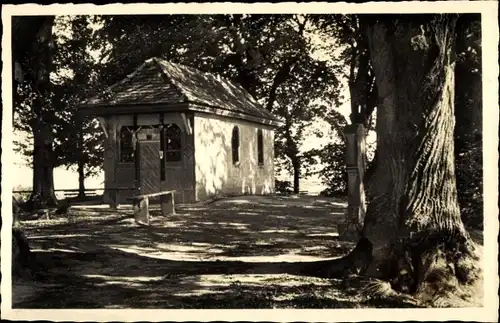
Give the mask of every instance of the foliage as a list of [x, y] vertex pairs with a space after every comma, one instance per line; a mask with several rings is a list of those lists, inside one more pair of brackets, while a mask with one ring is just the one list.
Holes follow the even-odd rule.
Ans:
[[43, 202], [49, 205], [55, 205], [57, 200], [54, 194], [53, 175], [54, 162], [53, 149], [53, 139], [51, 125], [57, 122], [55, 115], [55, 110], [52, 105], [53, 89], [51, 78], [53, 49], [54, 45], [53, 29], [55, 16], [46, 16], [32, 17], [22, 16], [13, 18], [14, 31], [26, 30], [26, 34], [18, 33], [13, 33], [12, 37], [13, 45], [13, 63], [16, 73], [12, 73], [13, 83], [12, 91], [13, 97], [13, 103], [14, 129], [22, 129], [33, 136], [32, 164], [33, 174], [33, 190], [32, 195], [33, 201], [38, 194]]
[[96, 120], [80, 114], [76, 106], [77, 104], [95, 93], [96, 88], [98, 88], [97, 77], [99, 70], [91, 51], [96, 46], [93, 39], [94, 33], [89, 24], [89, 18], [85, 16], [74, 16], [59, 20], [59, 28], [71, 31], [70, 35], [60, 35], [56, 46], [54, 61], [56, 68], [56, 78], [53, 104], [57, 109], [58, 123], [53, 125], [53, 130], [55, 134], [55, 154], [58, 158], [57, 165], [63, 165], [68, 168], [77, 166], [84, 167], [84, 177], [95, 175], [101, 170], [103, 159], [103, 145], [104, 135]]
[[[351, 110], [350, 123], [362, 123], [367, 129], [366, 151], [368, 167], [371, 165], [376, 147], [376, 143], [368, 140], [369, 135], [374, 135], [375, 116], [374, 112], [377, 102], [377, 91], [370, 62], [367, 41], [364, 31], [364, 21], [362, 17], [355, 15], [319, 15], [314, 17], [316, 25], [327, 42], [331, 43], [330, 50], [335, 50], [338, 54], [336, 59], [345, 67], [340, 70], [339, 77], [349, 90]], [[328, 114], [328, 120], [334, 132], [330, 143], [321, 149], [314, 152], [325, 167], [319, 171], [324, 184], [329, 187], [320, 194], [325, 195], [345, 195], [347, 191], [347, 176], [345, 164], [345, 141], [343, 137], [343, 132], [347, 122], [344, 117], [333, 111]]]
[[50, 99], [45, 96], [50, 96], [50, 84], [46, 82], [46, 78], [49, 66], [46, 66], [50, 59], [51, 51], [51, 41], [50, 37], [43, 37], [51, 34], [51, 30], [54, 22], [54, 16], [12, 16], [12, 60], [14, 73], [13, 74], [13, 85], [12, 89], [13, 101], [13, 125], [15, 130], [20, 130], [33, 133], [37, 125], [37, 122], [46, 119], [50, 120], [53, 115], [50, 106]]
[[[91, 94], [96, 85], [96, 75], [98, 71], [90, 52], [93, 48], [93, 32], [89, 25], [88, 17], [80, 16], [69, 17], [62, 16], [55, 18], [53, 34], [56, 38], [51, 49], [52, 56], [51, 89], [44, 99], [48, 102], [47, 109], [43, 109], [41, 117], [32, 107], [39, 96], [30, 78], [25, 78], [25, 82], [17, 84], [17, 94], [14, 101], [14, 129], [24, 134], [25, 140], [15, 140], [15, 150], [23, 155], [26, 161], [30, 163], [33, 156], [33, 130], [40, 117], [49, 124], [53, 142], [55, 146], [51, 158], [53, 167], [65, 166], [69, 168], [81, 164], [85, 165], [85, 177], [96, 174], [102, 166], [102, 133], [96, 120], [91, 120], [78, 114], [75, 104]], [[28, 70], [27, 64], [24, 69]]]
[[97, 17], [103, 26], [96, 35], [101, 42], [108, 42], [109, 46], [105, 49], [101, 83], [107, 85], [114, 84], [130, 73], [145, 60], [153, 56], [161, 57], [206, 71], [217, 73], [239, 83], [268, 109], [273, 112], [286, 124], [277, 130], [276, 139], [276, 157], [282, 160], [284, 169], [291, 172], [301, 168], [300, 149], [306, 128], [311, 127], [314, 117], [322, 118], [326, 112], [325, 105], [338, 106], [340, 96], [338, 75], [341, 67], [317, 57], [316, 53], [321, 46], [311, 40], [311, 33], [315, 30], [314, 19], [307, 15], [264, 15], [254, 14], [236, 15], [171, 15], [147, 17], [109, 16]]
[[316, 19], [318, 27], [330, 36], [336, 48], [340, 49], [338, 60], [342, 62], [346, 68], [344, 68], [342, 76], [346, 79], [350, 94], [350, 102], [351, 108], [350, 121], [353, 123], [362, 123], [365, 127], [370, 129], [374, 109], [376, 108], [378, 96], [373, 72], [371, 66], [368, 48], [368, 42], [364, 29], [367, 27], [363, 16], [355, 15], [318, 15]]
[[318, 149], [313, 149], [306, 153], [305, 156], [311, 165], [319, 165], [319, 168], [312, 173], [319, 176], [323, 184], [328, 187], [319, 194], [323, 196], [334, 196], [345, 195], [347, 192], [347, 172], [345, 162], [345, 155], [346, 145], [345, 138], [343, 134], [344, 128], [347, 124], [345, 117], [337, 111], [333, 110], [324, 116], [330, 127], [330, 142], [323, 147]]
[[[298, 179], [305, 177], [312, 172], [308, 168], [317, 163], [313, 158], [315, 150], [306, 150], [302, 148], [305, 136], [318, 119], [323, 120], [328, 117], [330, 110], [323, 102], [331, 106], [339, 106], [339, 82], [336, 73], [336, 68], [331, 66], [326, 62], [310, 56], [311, 49], [307, 48], [308, 44], [303, 44], [306, 48], [302, 49], [304, 57], [298, 60], [295, 67], [291, 70], [287, 80], [283, 82], [276, 92], [276, 105], [272, 111], [283, 121], [283, 125], [277, 129], [275, 140], [275, 156], [283, 160], [283, 166]], [[289, 53], [286, 57], [293, 54]]]
[[293, 192], [292, 187], [292, 183], [289, 181], [284, 181], [276, 179], [275, 180], [275, 190], [277, 193], [284, 194], [288, 194]]
[[322, 173], [323, 183], [328, 187], [319, 194], [322, 196], [345, 196], [347, 193], [347, 171], [345, 163], [345, 145], [341, 143], [331, 143], [326, 145], [322, 151], [320, 157], [325, 164]]
[[26, 193], [17, 193], [13, 194], [13, 195], [19, 203], [27, 201], [29, 198], [30, 194], [31, 188], [29, 187], [25, 187], [21, 185], [18, 185], [13, 188], [13, 191], [26, 191]]
[[482, 141], [468, 144], [467, 146], [467, 150], [459, 154], [458, 158], [456, 159], [457, 181], [457, 187], [459, 203], [461, 210], [462, 219], [466, 226], [477, 229], [482, 229], [484, 216], [483, 207], [483, 196], [482, 189], [483, 185], [482, 162]]
[[479, 15], [462, 15], [457, 22], [457, 61], [455, 71], [456, 82], [455, 89], [455, 117], [456, 121], [455, 128], [455, 158], [458, 198], [464, 223], [472, 227], [482, 229], [483, 219], [483, 202], [482, 189], [483, 185], [482, 162], [482, 92], [481, 87], [482, 83], [481, 58], [481, 21]]
[[22, 157], [21, 161], [20, 161], [22, 165], [30, 167], [32, 166], [34, 138], [33, 137], [33, 133], [29, 131], [27, 125], [23, 122], [23, 118], [21, 114], [29, 115], [28, 109], [20, 105], [16, 106], [16, 102], [14, 100], [14, 110], [15, 108], [13, 127], [15, 132], [14, 135], [17, 135], [13, 141], [13, 151], [17, 153]]

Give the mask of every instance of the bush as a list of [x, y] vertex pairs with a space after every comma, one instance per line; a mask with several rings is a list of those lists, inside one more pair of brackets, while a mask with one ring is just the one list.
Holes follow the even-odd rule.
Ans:
[[345, 144], [342, 142], [334, 142], [326, 145], [320, 150], [316, 151], [320, 159], [320, 163], [324, 166], [316, 173], [320, 176], [323, 184], [328, 187], [319, 194], [322, 196], [345, 196], [347, 193], [347, 173], [345, 161]]
[[319, 193], [320, 196], [325, 197], [346, 197], [347, 195], [347, 190], [344, 189], [340, 190], [333, 187], [328, 187]]
[[456, 167], [456, 177], [458, 201], [461, 209], [462, 220], [467, 227], [478, 229], [483, 229], [483, 194], [482, 190], [483, 186], [482, 157], [482, 140], [477, 140], [465, 144], [461, 150], [457, 154], [455, 163]]
[[[20, 203], [26, 202], [29, 198], [31, 194], [31, 192], [26, 192], [28, 193], [17, 193], [13, 194], [17, 201]], [[18, 185], [12, 189], [14, 190], [12, 191], [31, 191], [31, 187], [24, 187], [20, 185]]]
[[285, 194], [289, 194], [293, 192], [293, 187], [290, 181], [283, 181], [276, 179], [275, 180], [275, 189], [276, 193]]

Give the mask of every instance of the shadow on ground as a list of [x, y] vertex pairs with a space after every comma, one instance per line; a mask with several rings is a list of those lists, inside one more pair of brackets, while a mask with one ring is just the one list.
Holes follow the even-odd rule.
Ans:
[[340, 241], [336, 226], [343, 217], [345, 202], [333, 199], [305, 197], [243, 197], [224, 200], [208, 205], [198, 204], [179, 206], [175, 215], [164, 217], [153, 207], [153, 221], [149, 227], [137, 226], [131, 218], [131, 207], [124, 206], [115, 212], [103, 206], [75, 205], [66, 217], [48, 220], [26, 221], [23, 225], [37, 261], [43, 268], [34, 283], [15, 283], [13, 287], [13, 307], [18, 308], [348, 308], [371, 307], [405, 307], [405, 302], [378, 302], [359, 296], [359, 288], [364, 282], [356, 277], [342, 281], [289, 275], [280, 270], [279, 262], [309, 261], [343, 256], [354, 246], [354, 242]]

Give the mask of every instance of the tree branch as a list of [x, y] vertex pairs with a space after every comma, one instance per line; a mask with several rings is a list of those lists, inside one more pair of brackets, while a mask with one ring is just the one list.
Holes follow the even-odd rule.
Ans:
[[298, 60], [298, 55], [296, 55], [283, 64], [275, 76], [269, 93], [269, 98], [266, 107], [267, 111], [271, 111], [277, 96], [277, 90], [280, 85], [286, 81], [290, 74], [294, 66]]

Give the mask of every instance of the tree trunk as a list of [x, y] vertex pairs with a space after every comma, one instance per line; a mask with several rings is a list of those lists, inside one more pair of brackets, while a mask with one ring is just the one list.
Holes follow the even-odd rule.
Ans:
[[[80, 156], [77, 167], [78, 167], [78, 171], [79, 179], [78, 177], [79, 183], [79, 188], [78, 197], [85, 197], [85, 187], [84, 183], [85, 177], [85, 162], [83, 156]], [[83, 153], [83, 129], [80, 129], [79, 136], [78, 134], [79, 147], [79, 151]]]
[[18, 227], [12, 227], [12, 255], [11, 262], [12, 278], [13, 280], [24, 279], [30, 279], [35, 272], [36, 269], [35, 264], [35, 260], [29, 246], [28, 241], [22, 230]]
[[377, 150], [375, 150], [374, 156], [372, 161], [371, 162], [367, 164], [367, 168], [363, 178], [365, 190], [366, 197], [368, 202], [375, 194], [375, 192], [374, 192], [377, 188], [376, 184], [377, 184], [374, 178], [375, 171], [377, 164]]
[[57, 206], [57, 201], [54, 190], [52, 154], [53, 152], [51, 131], [49, 125], [45, 124], [39, 124], [34, 132], [33, 172], [33, 190], [30, 199], [30, 204], [35, 208], [43, 206]]
[[288, 113], [288, 108], [285, 107], [285, 129], [284, 129], [286, 141], [285, 151], [285, 155], [290, 159], [292, 165], [293, 175], [293, 192], [297, 195], [299, 192], [299, 188], [301, 164], [300, 156], [298, 156], [299, 152], [298, 146], [293, 137], [291, 133], [291, 120]]
[[458, 283], [469, 283], [479, 277], [474, 265], [477, 260], [472, 242], [461, 221], [456, 188], [453, 144], [454, 118], [454, 73], [453, 50], [456, 15], [423, 15], [412, 19], [394, 17], [372, 18], [367, 29], [370, 46], [371, 60], [376, 79], [380, 103], [377, 110], [377, 166], [374, 174], [377, 186], [367, 211], [363, 234], [372, 244], [372, 262], [367, 271], [368, 274], [392, 279], [393, 288], [413, 292], [428, 300], [443, 296]]
[[297, 194], [300, 192], [299, 181], [300, 183], [300, 161], [299, 157], [296, 157], [292, 159], [293, 175], [293, 191], [296, 195]]
[[51, 109], [50, 105], [51, 87], [50, 76], [52, 59], [51, 52], [53, 45], [52, 29], [54, 17], [50, 17], [45, 19], [36, 36], [36, 40], [29, 54], [30, 65], [32, 72], [30, 79], [33, 83], [33, 89], [35, 97], [32, 108], [34, 122], [32, 127], [34, 139], [33, 166], [33, 191], [30, 200], [31, 204], [37, 207], [42, 205], [53, 206], [57, 205], [57, 200], [54, 193], [53, 170], [53, 140], [51, 132], [50, 122]]
[[78, 177], [79, 183], [79, 188], [78, 197], [85, 197], [85, 187], [84, 182], [85, 178], [84, 171], [84, 166], [83, 162], [79, 161], [78, 164], [78, 171], [79, 179]]

